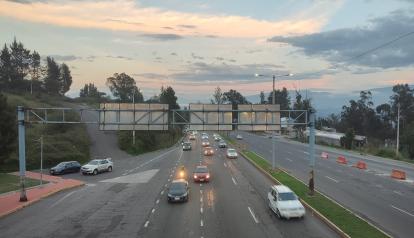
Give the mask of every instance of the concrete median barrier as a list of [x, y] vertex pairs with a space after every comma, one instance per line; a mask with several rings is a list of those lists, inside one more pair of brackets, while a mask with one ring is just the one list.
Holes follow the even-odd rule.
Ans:
[[329, 157], [328, 153], [326, 152], [322, 152], [320, 157], [323, 159], [328, 159]]

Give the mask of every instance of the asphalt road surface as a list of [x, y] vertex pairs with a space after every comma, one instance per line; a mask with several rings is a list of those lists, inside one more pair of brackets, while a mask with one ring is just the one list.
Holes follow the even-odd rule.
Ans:
[[[316, 146], [315, 185], [317, 189], [376, 225], [395, 237], [413, 237], [414, 229], [414, 165], [402, 162], [369, 156], [365, 156], [324, 147]], [[303, 181], [307, 183], [309, 174], [308, 151], [308, 145], [288, 140], [278, 137], [276, 141], [276, 165], [281, 166]], [[265, 136], [244, 132], [234, 132], [230, 134], [233, 138], [237, 133], [242, 134], [244, 138], [240, 142], [245, 144], [247, 148], [261, 155], [271, 162], [272, 158], [272, 145], [271, 139]], [[390, 178], [391, 169], [401, 169], [407, 172], [407, 181], [400, 181]], [[365, 161], [368, 169], [364, 171], [351, 167], [359, 160]], [[336, 159], [339, 155], [344, 155], [348, 161], [348, 165], [337, 164]], [[329, 152], [329, 160], [319, 158], [322, 151]]]
[[[117, 149], [115, 137], [112, 133], [97, 132], [95, 125], [88, 125], [88, 131], [94, 134], [92, 149], [93, 155], [111, 156], [115, 163], [113, 172], [100, 174], [96, 176], [85, 176], [78, 174], [63, 175], [66, 177], [79, 179], [86, 182], [86, 186], [59, 193], [34, 204], [6, 217], [0, 219], [0, 237], [143, 237], [315, 237], [337, 237], [328, 227], [308, 212], [304, 219], [279, 220], [266, 206], [266, 193], [272, 183], [244, 159], [229, 160], [224, 157], [224, 149], [217, 149], [216, 154], [210, 157], [202, 156], [199, 140], [193, 141], [193, 150], [183, 152], [179, 146], [139, 156], [130, 156]], [[171, 181], [175, 178], [178, 166], [184, 165], [190, 173], [199, 163], [208, 164], [212, 177], [210, 183], [199, 184], [190, 181], [190, 200], [186, 203], [170, 205], [167, 201], [167, 189]]]

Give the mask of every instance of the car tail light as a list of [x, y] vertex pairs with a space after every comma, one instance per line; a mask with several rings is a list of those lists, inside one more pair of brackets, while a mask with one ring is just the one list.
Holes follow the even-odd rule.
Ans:
[[197, 179], [197, 175], [194, 175], [194, 179]]
[[210, 176], [208, 173], [206, 176], [207, 180]]

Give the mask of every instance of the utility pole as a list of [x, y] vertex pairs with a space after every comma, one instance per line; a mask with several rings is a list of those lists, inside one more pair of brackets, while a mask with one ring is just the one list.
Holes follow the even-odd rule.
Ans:
[[310, 108], [309, 113], [309, 120], [310, 118], [309, 126], [310, 130], [309, 137], [309, 164], [310, 168], [309, 181], [309, 194], [312, 195], [314, 194], [314, 176], [315, 156], [315, 110]]
[[[275, 166], [276, 160], [276, 145], [275, 136], [275, 132], [276, 131], [272, 130], [272, 168], [274, 171], [276, 164]], [[277, 76], [273, 75], [273, 82], [272, 101], [272, 105], [275, 105], [275, 81], [276, 77]], [[275, 119], [274, 116], [274, 112], [273, 114], [273, 124]]]
[[22, 202], [26, 202], [27, 200], [26, 192], [25, 187], [25, 178], [26, 166], [25, 145], [25, 130], [24, 111], [24, 107], [20, 106], [17, 107], [18, 119], [18, 132], [19, 154], [19, 167], [20, 185], [21, 189], [20, 193], [20, 197], [19, 201]]
[[397, 131], [396, 146], [396, 154], [397, 158], [399, 154], [399, 134], [400, 128], [399, 130], [400, 126], [400, 103], [398, 103], [397, 108]]
[[132, 134], [133, 136], [133, 145], [135, 145], [135, 87], [133, 91], [133, 96], [132, 100], [133, 100], [134, 116], [133, 114], [134, 122]]
[[43, 134], [40, 138], [40, 185], [43, 185]]

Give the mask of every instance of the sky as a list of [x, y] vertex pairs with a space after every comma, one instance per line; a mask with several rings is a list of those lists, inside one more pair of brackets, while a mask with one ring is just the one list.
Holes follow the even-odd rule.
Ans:
[[[161, 86], [173, 86], [180, 103], [209, 102], [215, 87], [219, 86], [224, 90], [235, 89], [246, 95], [256, 95], [261, 91], [270, 92], [272, 85], [272, 75], [277, 75], [276, 88], [286, 87], [290, 90], [306, 90], [311, 97], [313, 91], [344, 94], [366, 89], [386, 87], [399, 83], [414, 84], [414, 0], [257, 0], [253, 1], [219, 0], [94, 0], [22, 0], [8, 1], [0, 0], [0, 43], [11, 43], [14, 37], [28, 48], [39, 52], [42, 57], [52, 56], [57, 62], [69, 64], [74, 80], [68, 96], [78, 96], [80, 88], [87, 83], [94, 83], [100, 91], [108, 92], [106, 79], [116, 73], [124, 72], [133, 77], [146, 99], [160, 92]], [[254, 77], [259, 73], [263, 77]]]

